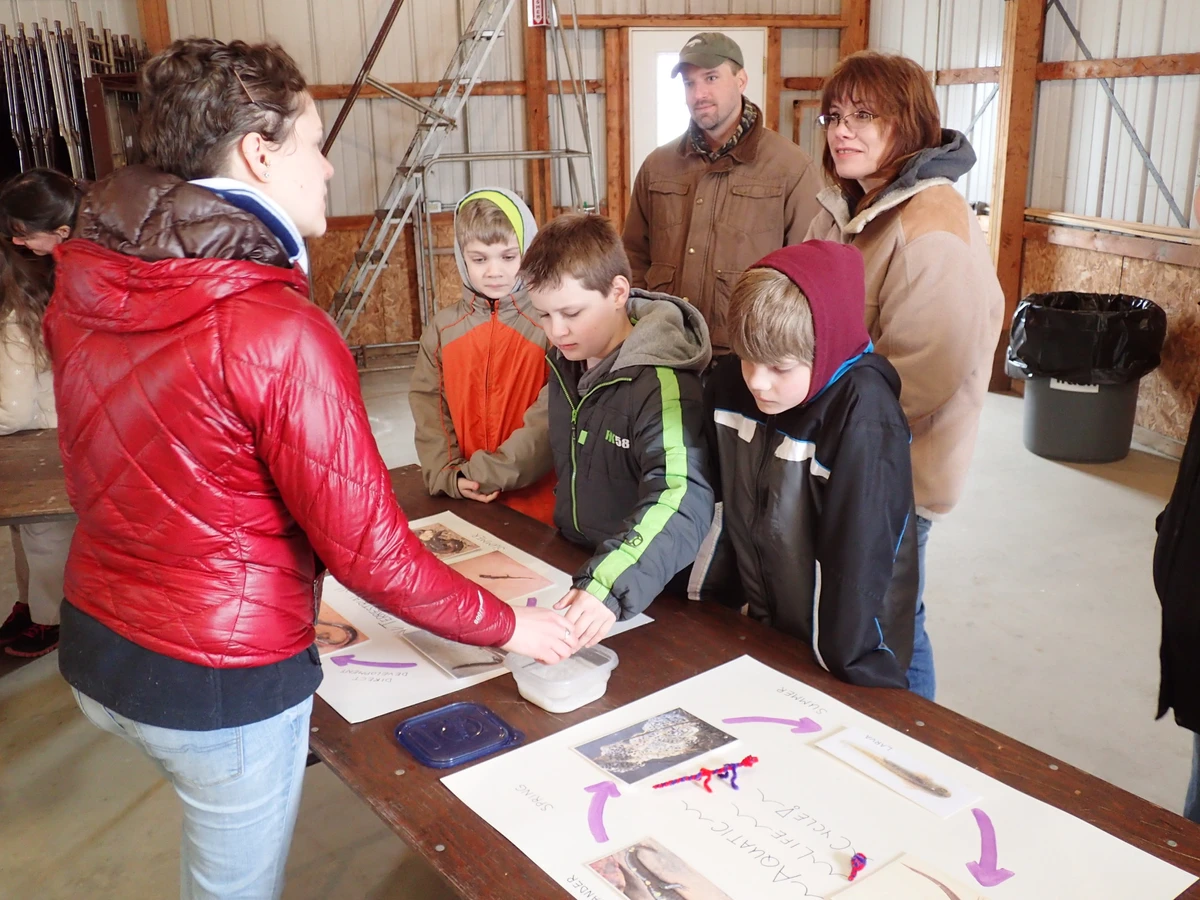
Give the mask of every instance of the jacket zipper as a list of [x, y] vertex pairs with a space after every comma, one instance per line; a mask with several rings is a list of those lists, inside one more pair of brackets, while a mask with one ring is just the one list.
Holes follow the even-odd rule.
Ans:
[[[485, 363], [485, 411], [492, 408], [490, 401], [491, 387], [490, 373], [492, 354], [495, 336], [495, 326], [497, 318], [497, 302], [487, 297], [490, 308], [490, 323], [487, 355]], [[491, 417], [485, 415], [484, 423], [485, 439], [485, 447], [498, 446], [498, 442], [493, 442], [489, 427], [492, 421]]]
[[583, 403], [591, 396], [601, 389], [619, 383], [632, 381], [633, 377], [624, 377], [615, 379], [595, 385], [580, 397], [578, 404], [572, 402], [571, 396], [562, 377], [554, 363], [548, 358], [548, 363], [558, 379], [564, 395], [572, 409], [571, 418], [570, 452], [571, 470], [571, 495], [572, 519], [575, 530], [582, 535], [578, 520], [576, 486], [577, 464], [576, 456], [578, 415]]
[[[763, 450], [760, 458], [756, 482], [760, 486], [756, 497], [755, 524], [757, 533], [766, 509], [766, 499], [771, 492], [765, 478], [766, 471], [772, 457], [771, 448], [775, 434], [773, 423], [773, 416], [768, 416], [763, 423]], [[764, 597], [772, 622], [776, 617], [777, 611], [773, 595], [770, 589], [761, 547], [761, 541], [755, 541], [754, 545], [759, 567], [759, 575], [762, 583]]]

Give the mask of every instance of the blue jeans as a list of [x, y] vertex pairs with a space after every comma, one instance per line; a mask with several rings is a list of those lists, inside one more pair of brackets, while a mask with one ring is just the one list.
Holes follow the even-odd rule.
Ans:
[[1184, 806], [1183, 815], [1193, 822], [1200, 824], [1200, 733], [1193, 733], [1193, 752], [1192, 771]]
[[312, 697], [274, 717], [245, 726], [207, 731], [184, 731], [151, 726], [127, 719], [73, 688], [80, 710], [94, 725], [135, 745], [154, 761], [184, 803], [180, 897], [185, 900], [276, 900], [283, 891], [285, 865], [298, 812], [307, 755]]
[[913, 655], [907, 675], [911, 691], [931, 701], [935, 699], [936, 681], [932, 646], [925, 627], [926, 612], [923, 597], [926, 568], [926, 546], [930, 529], [933, 524], [931, 520], [917, 516], [917, 539], [919, 578], [915, 619]]

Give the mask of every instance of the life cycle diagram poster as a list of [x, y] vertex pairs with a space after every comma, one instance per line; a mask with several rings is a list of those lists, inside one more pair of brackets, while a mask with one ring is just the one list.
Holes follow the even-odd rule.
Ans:
[[[1196, 878], [1084, 822], [1002, 784], [749, 657], [742, 657], [655, 694], [443, 779], [449, 789], [535, 862], [573, 897], [606, 900], [676, 897], [694, 900], [790, 900], [798, 897], [876, 900], [1064, 900], [1070, 898], [1173, 900]], [[706, 790], [702, 779], [655, 788], [704, 769], [714, 773]], [[865, 855], [866, 865], [850, 880], [855, 854]], [[742, 765], [723, 777], [715, 772], [729, 762]]]
[[[332, 578], [327, 576], [316, 624], [316, 640], [325, 677], [317, 693], [352, 724], [448, 694], [508, 672], [503, 666], [504, 651], [461, 644], [444, 639], [410, 625], [359, 598]], [[571, 587], [572, 577], [447, 511], [410, 522], [410, 528], [433, 554], [510, 605], [552, 607]], [[612, 635], [653, 620], [642, 615], [613, 626]]]

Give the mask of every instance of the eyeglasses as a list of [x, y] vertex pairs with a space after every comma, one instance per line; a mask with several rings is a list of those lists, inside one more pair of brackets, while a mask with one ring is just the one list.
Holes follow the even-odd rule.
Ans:
[[832, 113], [818, 116], [816, 121], [819, 126], [827, 130], [836, 128], [841, 124], [845, 123], [849, 130], [856, 133], [881, 116], [864, 110], [860, 110], [845, 116], [836, 113]]

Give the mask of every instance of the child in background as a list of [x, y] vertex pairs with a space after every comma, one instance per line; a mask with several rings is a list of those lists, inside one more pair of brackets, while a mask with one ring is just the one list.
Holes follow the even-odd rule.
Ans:
[[[81, 195], [72, 179], [54, 170], [34, 169], [12, 179], [0, 189], [0, 230], [4, 237], [4, 270], [0, 277], [0, 436], [31, 429], [55, 428], [57, 424], [50, 364], [42, 338], [42, 318], [53, 287], [53, 263], [48, 254], [69, 235]], [[58, 647], [59, 619], [65, 567], [75, 523], [74, 519], [12, 526], [11, 532], [18, 579], [18, 600], [0, 630], [0, 644], [9, 655], [27, 658], [41, 657]], [[14, 247], [25, 247], [33, 256], [17, 251]]]
[[818, 663], [844, 681], [860, 685], [907, 688], [906, 673], [912, 653], [918, 568], [908, 424], [899, 402], [900, 380], [890, 363], [874, 353], [864, 323], [864, 269], [861, 254], [853, 246], [813, 240], [773, 252], [745, 273], [734, 288], [729, 305], [728, 333], [735, 355], [717, 366], [705, 388], [720, 508], [693, 572], [688, 592], [695, 599], [712, 596], [810, 644]]
[[535, 403], [546, 382], [546, 340], [518, 277], [523, 253], [538, 230], [531, 211], [518, 196], [501, 188], [485, 188], [467, 193], [457, 208], [455, 218], [455, 256], [463, 282], [462, 301], [438, 312], [424, 331], [409, 393], [418, 455], [428, 492], [487, 502], [495, 500], [549, 524], [553, 523], [554, 485], [544, 404]]
[[559, 603], [581, 644], [593, 645], [607, 634], [618, 616], [624, 620], [643, 611], [676, 574], [692, 563], [713, 518], [713, 493], [708, 481], [700, 375], [711, 358], [708, 330], [697, 309], [679, 298], [630, 289], [630, 267], [620, 238], [609, 220], [597, 216], [563, 215], [547, 225], [529, 247], [521, 270], [531, 298], [551, 343], [549, 397], [550, 440], [559, 482], [554, 521], [565, 537], [595, 552], [574, 578], [574, 587]]

